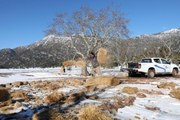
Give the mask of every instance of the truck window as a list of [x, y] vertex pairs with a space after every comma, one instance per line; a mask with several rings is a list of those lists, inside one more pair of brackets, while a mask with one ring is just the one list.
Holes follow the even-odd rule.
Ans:
[[161, 63], [160, 59], [154, 59], [154, 62], [161, 64]]
[[169, 64], [169, 62], [163, 59], [161, 59], [163, 65], [164, 64]]
[[143, 59], [142, 58], [141, 63], [152, 63], [152, 60], [150, 59]]

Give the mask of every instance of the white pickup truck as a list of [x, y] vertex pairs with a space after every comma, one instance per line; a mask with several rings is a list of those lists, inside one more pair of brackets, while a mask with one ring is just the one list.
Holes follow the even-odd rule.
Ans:
[[179, 71], [179, 67], [177, 65], [170, 62], [162, 58], [144, 58], [146, 59], [142, 59], [141, 62], [137, 63], [128, 63], [128, 66], [129, 76], [134, 76], [132, 75], [139, 74], [146, 75], [151, 78], [152, 78], [157, 74], [173, 74], [171, 75], [175, 76], [177, 75]]

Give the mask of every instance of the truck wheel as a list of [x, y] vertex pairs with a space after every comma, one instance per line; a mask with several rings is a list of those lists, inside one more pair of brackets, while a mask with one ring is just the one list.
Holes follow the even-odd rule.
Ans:
[[178, 74], [178, 70], [174, 68], [172, 72], [173, 77], [174, 76], [177, 76]]
[[148, 69], [148, 76], [149, 78], [153, 78], [155, 75], [155, 71], [150, 69], [149, 71]]

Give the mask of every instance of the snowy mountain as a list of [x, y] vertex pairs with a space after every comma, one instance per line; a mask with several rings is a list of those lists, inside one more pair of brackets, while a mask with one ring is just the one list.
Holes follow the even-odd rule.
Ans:
[[[74, 55], [74, 54], [73, 50], [68, 47], [67, 46], [67, 41], [71, 40], [70, 39], [70, 37], [63, 37], [52, 35], [50, 35], [45, 37], [41, 40], [27, 46], [21, 46], [14, 49], [4, 49], [0, 50], [0, 68], [8, 68], [15, 67], [13, 68], [24, 67], [44, 67], [59, 66], [64, 60], [72, 58]], [[154, 34], [148, 35], [141, 35], [131, 39], [135, 40], [144, 40], [142, 41], [150, 40], [154, 40], [169, 39], [169, 38], [173, 39], [180, 40], [180, 28], [176, 29], [173, 29], [166, 31]], [[138, 45], [140, 44], [137, 41]], [[142, 44], [141, 47], [143, 47]]]
[[0, 68], [8, 68], [15, 67], [13, 68], [21, 67], [19, 68], [26, 67], [47, 67], [56, 66], [60, 65], [62, 61], [68, 57], [69, 57], [74, 53], [64, 45], [70, 38], [68, 37], [59, 37], [51, 35], [49, 35], [41, 40], [27, 46], [21, 46], [14, 49], [4, 49], [0, 50]]
[[153, 34], [147, 35], [141, 35], [134, 38], [137, 39], [141, 39], [148, 38], [161, 39], [172, 37], [174, 37], [178, 36], [179, 38], [180, 34], [180, 28], [176, 28], [178, 29], [172, 29], [165, 31]]
[[43, 39], [32, 44], [27, 47], [30, 49], [32, 49], [39, 46], [46, 46], [56, 44], [60, 43], [59, 44], [67, 42], [69, 39], [70, 41], [70, 37], [61, 37], [53, 35], [49, 35], [43, 38]]

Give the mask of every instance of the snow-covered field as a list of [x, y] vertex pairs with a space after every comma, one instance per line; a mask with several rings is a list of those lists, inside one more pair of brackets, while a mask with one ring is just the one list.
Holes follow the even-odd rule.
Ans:
[[28, 81], [45, 80], [56, 80], [67, 77], [79, 77], [80, 75], [80, 69], [78, 68], [73, 68], [73, 71], [67, 71], [66, 74], [60, 72], [60, 68], [56, 67], [58, 68], [36, 68], [20, 69], [0, 69], [0, 84], [4, 84], [13, 82], [22, 81]]
[[[141, 78], [122, 78], [127, 80], [127, 82], [118, 85], [105, 88], [103, 91], [99, 91], [98, 95], [98, 99], [94, 100], [87, 99], [83, 100], [79, 103], [79, 106], [86, 104], [95, 104], [99, 105], [103, 104], [103, 100], [113, 101], [112, 98], [124, 96], [134, 96], [136, 99], [132, 105], [123, 107], [118, 109], [114, 115], [115, 118], [123, 120], [130, 120], [128, 119], [135, 120], [180, 120], [180, 100], [173, 98], [169, 95], [171, 89], [160, 88], [156, 87], [162, 82], [172, 82], [176, 83], [176, 88], [180, 88], [180, 78], [175, 78], [167, 76], [157, 77], [153, 79]], [[69, 79], [69, 78], [82, 79], [88, 79], [80, 75], [80, 69], [74, 67], [71, 71], [67, 71], [67, 73], [61, 73], [59, 68], [41, 68], [19, 69], [0, 69], [0, 84], [4, 84], [19, 81], [40, 81], [38, 80], [59, 81]], [[10, 88], [13, 90], [23, 90], [30, 93], [27, 93], [32, 96], [34, 95], [40, 97], [42, 100], [47, 94], [51, 94], [44, 91], [29, 87], [24, 85], [24, 86]], [[143, 93], [147, 96], [141, 99], [135, 94], [130, 95], [122, 92], [122, 88], [127, 87], [136, 87], [140, 90], [153, 91], [150, 95], [149, 93]], [[78, 85], [80, 86], [66, 85], [60, 87], [57, 91], [66, 94], [70, 94], [84, 89], [84, 86]], [[33, 111], [30, 108], [36, 104], [31, 101], [29, 103], [25, 102], [23, 103], [25, 112], [22, 114], [28, 114], [32, 115]], [[116, 76], [119, 71], [119, 67], [112, 69], [103, 69], [102, 71], [103, 75], [112, 75]], [[155, 94], [155, 92], [160, 92], [163, 94]], [[0, 113], [0, 118], [5, 119], [5, 117], [1, 117]], [[148, 108], [155, 108], [153, 109], [146, 109]]]
[[[61, 68], [57, 67], [55, 68], [37, 68], [19, 69], [0, 69], [0, 84], [4, 84], [9, 83], [20, 81], [28, 81], [45, 80], [57, 80], [62, 78], [77, 77], [83, 77], [79, 75], [82, 73], [81, 72], [81, 69], [78, 67], [72, 67], [72, 70], [67, 70], [66, 68], [66, 73], [62, 73], [61, 70]], [[103, 69], [102, 72], [103, 75], [115, 75], [119, 73], [120, 67], [116, 67], [113, 69]]]

